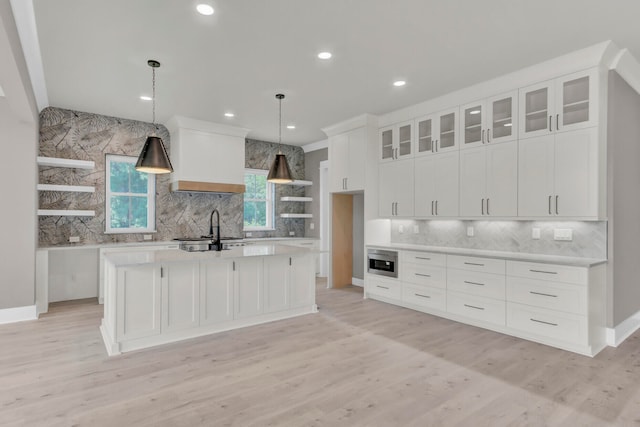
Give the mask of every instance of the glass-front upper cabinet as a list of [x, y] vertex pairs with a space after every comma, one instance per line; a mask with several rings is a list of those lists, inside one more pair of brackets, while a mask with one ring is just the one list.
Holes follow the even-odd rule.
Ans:
[[461, 149], [492, 143], [505, 142], [515, 139], [517, 134], [517, 124], [515, 120], [516, 115], [517, 97], [517, 91], [513, 91], [508, 93], [496, 96], [462, 106], [461, 109], [462, 119], [460, 131], [462, 135]]
[[527, 87], [520, 90], [520, 118], [519, 122], [520, 130], [520, 138], [525, 138], [595, 126], [598, 120], [598, 73], [597, 69], [590, 70], [576, 73]]
[[458, 120], [457, 122], [458, 107], [451, 109], [417, 119], [415, 122], [415, 127], [417, 131], [415, 151], [416, 156], [435, 154], [442, 152], [450, 151], [458, 148]]
[[409, 121], [380, 129], [380, 155], [379, 157], [380, 161], [391, 161], [405, 158], [412, 157], [413, 153], [413, 121]]

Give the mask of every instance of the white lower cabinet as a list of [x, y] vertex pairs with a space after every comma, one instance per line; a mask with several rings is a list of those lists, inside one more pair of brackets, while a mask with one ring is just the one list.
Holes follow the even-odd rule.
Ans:
[[125, 341], [161, 334], [161, 310], [162, 266], [156, 265], [120, 268], [117, 272], [117, 286], [115, 300], [116, 304], [115, 319], [116, 326], [115, 331], [118, 340]]
[[290, 304], [290, 308], [304, 307], [313, 304], [315, 299], [315, 260], [309, 257], [291, 256], [289, 259], [290, 263], [289, 267], [290, 293], [289, 300]]
[[200, 263], [200, 325], [208, 325], [232, 320], [234, 312], [234, 296], [233, 265], [232, 261], [209, 261]]
[[272, 257], [264, 261], [264, 309], [265, 313], [275, 312], [284, 310], [289, 307], [290, 289], [290, 257]]
[[195, 261], [194, 262], [172, 263], [163, 267], [162, 294], [162, 332], [169, 332], [187, 328], [192, 328], [198, 326], [200, 320], [199, 315], [200, 271], [199, 262]]
[[255, 316], [263, 312], [263, 258], [256, 257], [233, 260], [234, 280], [234, 319]]
[[593, 356], [605, 347], [605, 309], [606, 295], [605, 282], [606, 264], [602, 263], [592, 266], [575, 266], [416, 251], [400, 251], [400, 279], [392, 279], [369, 275], [365, 277], [365, 296], [417, 310], [463, 322], [586, 355]]

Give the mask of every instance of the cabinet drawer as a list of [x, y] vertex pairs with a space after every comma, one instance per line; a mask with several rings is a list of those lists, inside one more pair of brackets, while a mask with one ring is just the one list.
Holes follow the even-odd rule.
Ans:
[[445, 267], [426, 266], [413, 264], [403, 264], [400, 272], [403, 282], [407, 282], [412, 284], [442, 288], [446, 288], [446, 277], [447, 273]]
[[424, 252], [410, 251], [403, 251], [401, 257], [403, 263], [409, 263], [418, 265], [429, 266], [437, 266], [446, 267], [446, 255], [444, 254]]
[[489, 258], [472, 257], [453, 255], [447, 255], [447, 266], [452, 268], [498, 274], [505, 274], [505, 260]]
[[498, 300], [460, 293], [452, 291], [447, 291], [447, 311], [451, 313], [482, 321], [499, 325], [505, 325], [505, 302]]
[[554, 281], [555, 282], [562, 282], [586, 285], [588, 280], [588, 269], [584, 267], [579, 267], [539, 263], [535, 263], [515, 261], [507, 261], [507, 275], [528, 278]]
[[402, 296], [402, 292], [401, 285], [399, 281], [384, 280], [367, 278], [366, 287], [367, 293], [393, 299], [400, 300]]
[[553, 282], [508, 276], [507, 279], [507, 300], [510, 301], [537, 307], [584, 315], [587, 314], [588, 307], [587, 298], [587, 287], [580, 285]]
[[466, 270], [449, 269], [447, 276], [447, 289], [459, 292], [462, 292], [485, 297], [503, 300], [505, 299], [505, 282], [506, 280], [504, 275], [488, 273], [465, 271]]
[[587, 317], [574, 314], [558, 312], [509, 302], [507, 305], [507, 326], [510, 328], [548, 338], [565, 342], [583, 345], [587, 345]]
[[422, 307], [444, 311], [446, 310], [446, 290], [438, 288], [428, 287], [423, 286], [403, 285], [402, 294], [402, 300], [407, 303]]

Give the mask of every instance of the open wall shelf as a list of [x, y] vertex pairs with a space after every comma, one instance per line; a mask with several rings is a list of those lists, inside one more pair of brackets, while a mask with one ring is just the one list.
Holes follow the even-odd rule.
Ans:
[[73, 192], [84, 192], [91, 193], [95, 192], [95, 187], [89, 186], [77, 186], [69, 185], [47, 184], [37, 184], [37, 190], [42, 191], [50, 191]]
[[300, 202], [312, 202], [314, 198], [310, 197], [300, 197], [288, 196], [284, 196], [280, 198], [280, 201]]
[[284, 213], [280, 214], [281, 219], [282, 218], [312, 218], [313, 216], [312, 214], [302, 213]]
[[62, 167], [63, 168], [90, 169], [95, 169], [95, 162], [91, 161], [73, 159], [59, 158], [37, 156], [37, 162], [38, 166]]
[[38, 216], [82, 216], [91, 217], [95, 216], [95, 210], [65, 210], [41, 209], [37, 209]]

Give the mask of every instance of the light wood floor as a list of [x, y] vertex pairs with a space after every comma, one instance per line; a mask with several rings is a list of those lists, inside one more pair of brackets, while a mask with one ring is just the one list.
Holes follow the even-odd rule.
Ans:
[[318, 284], [319, 313], [108, 358], [98, 331], [102, 308], [93, 302], [53, 306], [50, 313], [37, 321], [0, 326], [0, 426], [9, 426], [335, 426], [640, 426], [640, 332], [616, 349], [608, 348], [593, 359], [363, 298], [361, 289], [325, 290], [322, 283]]

